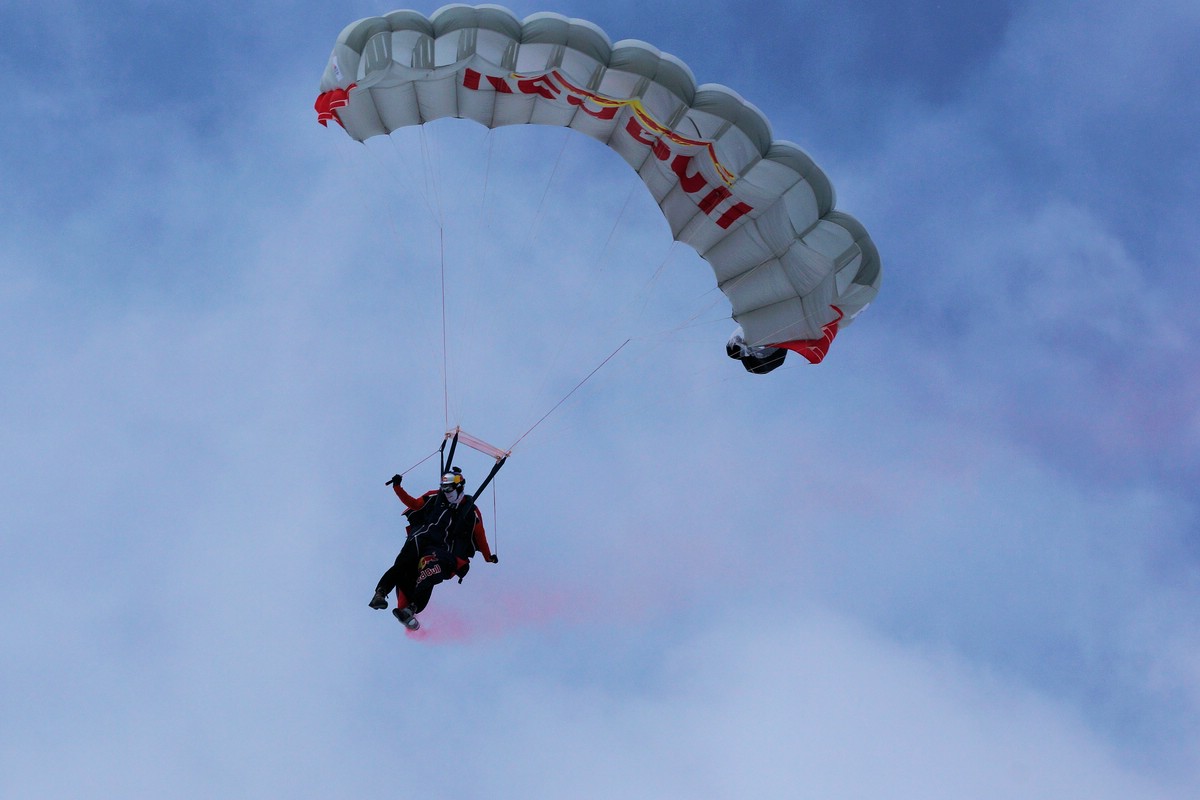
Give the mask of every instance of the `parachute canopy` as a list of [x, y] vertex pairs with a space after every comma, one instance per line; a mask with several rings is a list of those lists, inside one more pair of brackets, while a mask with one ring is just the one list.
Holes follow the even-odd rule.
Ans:
[[821, 169], [795, 144], [774, 139], [765, 115], [731, 89], [717, 84], [698, 85], [684, 62], [639, 40], [612, 42], [596, 24], [551, 13], [537, 13], [520, 20], [501, 6], [449, 5], [427, 17], [411, 9], [359, 20], [342, 30], [328, 62], [315, 106], [322, 124], [336, 120], [356, 141], [445, 117], [467, 118], [488, 126], [535, 124], [571, 127], [608, 145], [636, 170], [661, 209], [675, 238], [693, 247], [710, 265], [740, 327], [742, 349], [727, 348], [733, 358], [756, 357], [784, 348], [799, 352], [812, 363], [821, 361], [834, 337], [877, 295], [881, 277], [879, 254], [861, 223], [835, 208], [833, 187]]

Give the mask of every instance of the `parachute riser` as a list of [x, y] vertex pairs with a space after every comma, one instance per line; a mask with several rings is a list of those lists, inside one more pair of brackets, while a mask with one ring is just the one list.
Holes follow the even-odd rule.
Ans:
[[507, 460], [507, 455], [498, 459], [493, 466], [484, 480], [471, 496], [472, 502], [481, 495]]
[[[440, 474], [444, 474], [452, 468], [453, 462], [455, 452], [459, 438], [460, 430], [456, 429], [451, 440], [451, 444], [449, 454], [442, 461]], [[446, 440], [444, 437], [439, 452], [444, 451]]]

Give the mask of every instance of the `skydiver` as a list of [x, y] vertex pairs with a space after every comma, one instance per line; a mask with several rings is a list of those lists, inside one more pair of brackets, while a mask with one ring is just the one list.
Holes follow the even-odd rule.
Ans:
[[395, 588], [398, 606], [391, 613], [411, 631], [420, 628], [416, 616], [428, 603], [435, 585], [456, 576], [461, 580], [469, 568], [470, 559], [478, 550], [489, 563], [498, 563], [498, 557], [492, 553], [486, 538], [481, 515], [472, 498], [465, 493], [465, 478], [456, 466], [442, 476], [439, 488], [414, 497], [401, 487], [402, 476], [397, 474], [388, 482], [406, 507], [405, 515], [408, 519], [407, 538], [393, 565], [381, 576], [369, 605], [375, 609], [387, 609], [387, 595]]

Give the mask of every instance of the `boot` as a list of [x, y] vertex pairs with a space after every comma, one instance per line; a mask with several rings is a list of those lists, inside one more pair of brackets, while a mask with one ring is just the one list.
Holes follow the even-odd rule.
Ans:
[[369, 604], [371, 608], [378, 610], [386, 609], [388, 606], [388, 602], [386, 594], [377, 590]]
[[411, 607], [395, 608], [392, 613], [408, 629], [414, 631], [419, 629], [420, 625]]

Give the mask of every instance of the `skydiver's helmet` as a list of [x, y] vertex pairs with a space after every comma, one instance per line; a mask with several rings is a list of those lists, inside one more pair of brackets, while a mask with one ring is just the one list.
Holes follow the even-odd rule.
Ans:
[[441, 480], [440, 489], [447, 498], [453, 502], [457, 502], [462, 496], [465, 489], [465, 479], [459, 468], [455, 467], [450, 471], [443, 474]]

